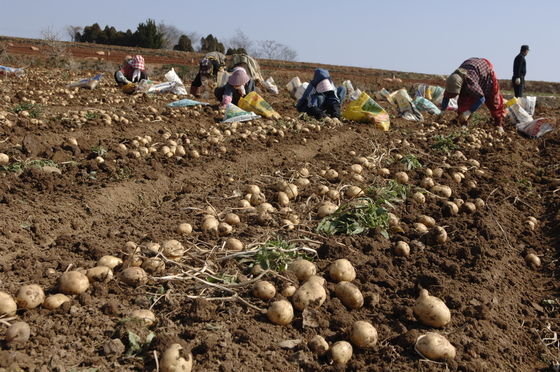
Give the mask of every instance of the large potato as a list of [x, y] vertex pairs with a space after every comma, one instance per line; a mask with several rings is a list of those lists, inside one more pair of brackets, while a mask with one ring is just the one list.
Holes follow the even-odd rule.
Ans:
[[292, 298], [292, 301], [296, 309], [301, 311], [308, 307], [319, 307], [323, 304], [326, 299], [326, 291], [323, 286], [323, 282], [322, 278], [318, 277], [312, 276], [309, 280], [299, 287], [295, 292]]
[[331, 278], [334, 282], [347, 281], [349, 282], [354, 280], [356, 277], [356, 273], [354, 268], [352, 264], [346, 259], [340, 259], [333, 262], [329, 267], [329, 274]]
[[378, 340], [378, 334], [376, 328], [370, 323], [366, 321], [358, 321], [353, 324], [350, 334], [350, 338], [353, 344], [357, 346], [357, 347], [366, 348], [374, 346]]
[[437, 333], [431, 332], [426, 334], [419, 337], [416, 342], [415, 349], [423, 356], [432, 360], [439, 361], [441, 360], [454, 359], [456, 355], [456, 350], [454, 346], [443, 336]]
[[430, 296], [427, 290], [422, 289], [419, 296], [416, 301], [413, 311], [415, 315], [423, 324], [434, 327], [443, 327], [451, 321], [451, 314], [449, 309], [443, 301], [434, 296]]
[[161, 372], [191, 372], [193, 364], [193, 358], [191, 353], [186, 353], [183, 349], [183, 347], [179, 344], [176, 343], [171, 345], [166, 349], [161, 358], [160, 363]]
[[312, 276], [316, 274], [317, 270], [316, 265], [311, 262], [307, 260], [302, 259], [295, 260], [289, 265], [288, 270], [292, 272], [296, 275], [297, 279], [301, 281], [306, 281]]
[[270, 321], [275, 324], [280, 325], [287, 325], [291, 323], [293, 319], [294, 315], [293, 308], [289, 301], [284, 300], [280, 300], [272, 303], [267, 311], [267, 316]]
[[64, 273], [61, 277], [59, 281], [59, 288], [62, 293], [67, 294], [80, 294], [86, 291], [89, 287], [89, 281], [87, 276], [78, 271], [69, 271]]
[[334, 363], [338, 365], [344, 365], [348, 363], [352, 357], [353, 351], [351, 344], [345, 341], [337, 341], [331, 348], [331, 357]]
[[15, 301], [12, 297], [12, 296], [7, 293], [3, 292], [0, 291], [0, 316], [7, 315], [7, 316], [11, 316], [15, 314], [17, 309], [17, 305]]
[[146, 272], [142, 268], [138, 267], [129, 267], [122, 271], [121, 276], [121, 280], [128, 285], [136, 287], [142, 285], [146, 284], [148, 280], [148, 276]]
[[335, 292], [336, 296], [340, 299], [343, 304], [349, 308], [353, 309], [357, 309], [362, 307], [364, 303], [364, 299], [362, 294], [360, 290], [355, 285], [351, 283], [346, 281], [342, 281], [337, 284], [335, 288]]
[[16, 295], [16, 301], [19, 307], [27, 309], [33, 309], [41, 305], [44, 301], [45, 297], [43, 289], [38, 285], [32, 284], [30, 285], [26, 285], [21, 287]]

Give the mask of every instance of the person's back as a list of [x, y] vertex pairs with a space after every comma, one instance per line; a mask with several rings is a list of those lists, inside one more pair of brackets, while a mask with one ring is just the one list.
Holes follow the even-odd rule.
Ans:
[[526, 67], [526, 62], [525, 57], [529, 51], [529, 45], [522, 45], [520, 51], [520, 53], [515, 57], [513, 66], [513, 70], [512, 83], [515, 95], [515, 97], [522, 97], [525, 83]]

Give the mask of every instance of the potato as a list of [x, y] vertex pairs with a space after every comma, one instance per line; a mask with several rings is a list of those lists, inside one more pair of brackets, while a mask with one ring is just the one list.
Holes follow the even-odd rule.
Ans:
[[[351, 173], [354, 173], [361, 174], [363, 170], [363, 166], [360, 164], [352, 164], [349, 169]], [[367, 160], [366, 161], [367, 163]]]
[[337, 190], [331, 189], [327, 192], [326, 197], [334, 201], [336, 201], [340, 199], [340, 194]]
[[0, 153], [0, 166], [4, 166], [9, 164], [9, 157], [8, 155], [4, 153]]
[[156, 254], [160, 253], [161, 247], [162, 246], [158, 243], [154, 242], [149, 242], [145, 244], [145, 246], [151, 253]]
[[264, 194], [264, 193], [261, 192], [257, 194], [251, 194], [250, 197], [249, 202], [250, 202], [252, 206], [257, 206], [265, 202], [266, 202], [266, 198]]
[[338, 172], [336, 170], [332, 169], [328, 169], [325, 173], [325, 175], [324, 175], [327, 180], [333, 182], [337, 180], [339, 176]]
[[427, 189], [431, 188], [435, 186], [435, 183], [431, 177], [426, 177], [422, 179], [421, 183], [421, 187]]
[[290, 263], [287, 271], [293, 272], [299, 281], [305, 281], [309, 279], [309, 278], [317, 273], [317, 269], [315, 265], [311, 262], [307, 260], [303, 259], [297, 259]]
[[291, 303], [285, 300], [280, 300], [272, 303], [267, 311], [267, 316], [270, 321], [275, 324], [280, 325], [287, 325], [291, 323], [293, 319], [294, 313]]
[[350, 338], [353, 344], [358, 347], [364, 348], [373, 347], [377, 343], [378, 339], [378, 334], [376, 329], [370, 322], [364, 321], [356, 321], [353, 325], [350, 332]]
[[355, 186], [349, 186], [346, 191], [345, 195], [350, 198], [355, 198], [361, 196], [365, 195], [364, 194], [363, 190], [359, 187]]
[[301, 177], [308, 177], [309, 175], [310, 174], [308, 169], [303, 167], [302, 167], [298, 172]]
[[203, 221], [202, 228], [203, 232], [215, 234], [218, 233], [218, 228], [219, 222], [215, 217], [211, 216], [206, 216]]
[[259, 213], [270, 213], [275, 211], [275, 208], [269, 203], [265, 203], [262, 203], [256, 207], [256, 211]]
[[415, 350], [420, 353], [424, 357], [436, 361], [454, 359], [456, 355], [456, 349], [445, 337], [437, 333], [430, 332], [417, 338], [415, 346]]
[[476, 211], [476, 207], [474, 203], [470, 202], [465, 202], [461, 207], [461, 209], [464, 213], [471, 214], [475, 212]]
[[135, 310], [130, 313], [130, 318], [133, 318], [141, 320], [148, 326], [150, 326], [154, 324], [156, 320], [155, 314], [150, 310], [145, 309], [141, 309], [139, 310]]
[[537, 255], [533, 253], [530, 253], [526, 255], [525, 260], [526, 264], [533, 267], [540, 267], [541, 265], [541, 260]]
[[295, 286], [291, 285], [290, 285], [286, 287], [281, 291], [282, 295], [286, 297], [290, 297], [294, 295], [294, 294], [297, 289]]
[[225, 243], [224, 247], [226, 250], [237, 251], [242, 251], [244, 248], [244, 244], [239, 240], [235, 238], [228, 238]]
[[344, 365], [348, 363], [352, 357], [353, 349], [350, 343], [346, 341], [337, 341], [331, 348], [331, 357], [333, 361], [337, 365]]
[[10, 326], [6, 332], [5, 336], [5, 340], [7, 344], [22, 344], [28, 341], [30, 336], [30, 329], [29, 325], [25, 322], [15, 322]]
[[415, 231], [421, 234], [424, 234], [428, 232], [428, 230], [427, 226], [422, 223], [421, 223], [418, 222], [413, 224], [413, 227]]
[[218, 225], [218, 231], [221, 236], [229, 235], [232, 234], [233, 230], [233, 227], [227, 223], [225, 222], [220, 222]]
[[38, 285], [32, 284], [23, 286], [19, 289], [16, 295], [16, 301], [19, 308], [30, 309], [36, 308], [41, 305], [44, 301], [45, 297], [43, 289]]
[[425, 168], [424, 170], [424, 174], [428, 177], [432, 177], [433, 176], [433, 172], [431, 168]]
[[258, 298], [262, 300], [267, 300], [271, 299], [275, 296], [276, 292], [276, 288], [275, 287], [271, 282], [261, 280], [256, 282], [253, 288], [253, 295]]
[[108, 255], [100, 258], [98, 262], [97, 261], [97, 266], [105, 266], [111, 269], [113, 269], [118, 266], [122, 264], [123, 262], [120, 258], [113, 256]]
[[443, 173], [444, 172], [442, 168], [437, 168], [433, 170], [433, 176], [438, 178], [442, 177]]
[[142, 269], [149, 273], [156, 273], [165, 270], [165, 263], [162, 259], [155, 257], [151, 258], [149, 258], [145, 259], [141, 266]]
[[329, 346], [327, 342], [322, 336], [318, 335], [316, 335], [307, 344], [309, 349], [316, 354], [321, 355], [325, 354], [329, 349]]
[[317, 189], [317, 194], [322, 195], [324, 195], [328, 193], [329, 189], [329, 187], [325, 185], [319, 185]]
[[316, 276], [312, 276], [303, 284], [296, 290], [292, 298], [292, 302], [297, 310], [303, 310], [308, 307], [319, 307], [323, 304], [326, 299], [327, 295], [326, 291], [324, 287], [324, 280], [321, 278]]
[[238, 215], [234, 213], [227, 213], [224, 218], [224, 222], [225, 222], [233, 226], [236, 226], [240, 224], [240, 219]]
[[433, 229], [432, 230], [432, 235], [436, 243], [441, 244], [445, 243], [447, 240], [448, 236], [446, 230], [442, 227], [438, 226]]
[[346, 307], [353, 309], [357, 309], [362, 307], [364, 303], [364, 299], [362, 294], [360, 290], [353, 284], [349, 282], [345, 281], [341, 281], [336, 285], [335, 290], [336, 295]]
[[431, 188], [431, 192], [441, 197], [447, 198], [451, 197], [452, 193], [452, 191], [450, 187], [445, 185], [436, 185]]
[[335, 213], [338, 208], [337, 206], [329, 202], [325, 202], [324, 204], [320, 206], [317, 213], [318, 213], [319, 217], [323, 218], [332, 214]]
[[533, 221], [529, 220], [526, 220], [525, 223], [528, 229], [532, 231], [534, 231], [534, 230], [536, 226], [536, 225]]
[[67, 294], [80, 294], [86, 291], [89, 287], [89, 281], [87, 276], [78, 271], [69, 271], [64, 273], [59, 280], [59, 288], [62, 293]]
[[297, 198], [297, 197], [299, 194], [298, 188], [295, 184], [291, 184], [291, 183], [287, 185], [284, 190], [283, 190], [290, 200]]
[[301, 177], [302, 178], [299, 178], [294, 181], [297, 186], [301, 188], [304, 188], [310, 184], [310, 183], [309, 179]]
[[479, 198], [476, 198], [474, 201], [474, 205], [475, 205], [477, 209], [481, 209], [485, 207], [485, 203], [483, 199]]
[[5, 292], [0, 291], [0, 316], [5, 316], [3, 315], [10, 316], [15, 315], [17, 310], [17, 305], [15, 301], [12, 297], [12, 296]]
[[410, 248], [409, 244], [403, 241], [398, 241], [394, 248], [394, 253], [396, 256], [407, 257], [410, 255]]
[[183, 223], [179, 224], [176, 230], [177, 233], [183, 235], [189, 235], [192, 233], [193, 229], [191, 224], [187, 223]]
[[57, 294], [51, 295], [46, 298], [42, 305], [44, 307], [47, 309], [52, 310], [59, 308], [60, 306], [66, 302], [68, 302], [72, 300], [67, 296], [61, 293]]
[[456, 203], [450, 201], [446, 201], [443, 206], [443, 211], [445, 215], [450, 216], [458, 214], [459, 210], [459, 208]]
[[415, 192], [412, 197], [414, 201], [421, 204], [425, 203], [425, 199], [426, 201], [424, 194], [423, 194], [420, 192]]
[[111, 269], [106, 266], [97, 266], [87, 270], [86, 275], [89, 281], [92, 282], [96, 281], [101, 282], [109, 282], [113, 277], [113, 273]]
[[350, 261], [346, 259], [338, 259], [332, 263], [329, 267], [329, 273], [330, 277], [334, 282], [347, 281], [353, 281], [356, 277], [356, 273], [354, 268]]
[[377, 172], [379, 176], [386, 177], [390, 175], [390, 170], [386, 168], [380, 168]]
[[436, 222], [434, 218], [430, 216], [424, 215], [420, 215], [417, 219], [418, 222], [423, 224], [427, 227], [432, 227], [436, 226]]
[[277, 194], [277, 200], [279, 205], [282, 206], [286, 206], [290, 204], [290, 200], [288, 196], [285, 192], [281, 191], [280, 190]]
[[390, 227], [395, 227], [399, 226], [400, 222], [399, 218], [395, 215], [394, 214], [389, 212], [388, 214], [387, 212], [388, 218], [388, 223]]
[[160, 368], [161, 372], [191, 372], [193, 364], [193, 358], [191, 353], [186, 353], [181, 345], [177, 343], [173, 343], [164, 352], [160, 360]]
[[395, 180], [399, 183], [403, 184], [407, 184], [409, 180], [408, 174], [405, 172], [399, 172], [395, 174]]
[[148, 276], [144, 269], [137, 267], [128, 267], [121, 272], [121, 280], [128, 285], [136, 287], [142, 285], [146, 284], [148, 280]]
[[413, 310], [414, 314], [423, 324], [434, 327], [441, 328], [448, 324], [451, 320], [451, 314], [449, 309], [443, 301], [434, 296], [430, 296], [428, 291], [424, 289], [420, 289], [420, 294], [415, 303]]
[[162, 245], [162, 252], [164, 256], [168, 258], [173, 260], [181, 258], [185, 253], [185, 249], [182, 243], [174, 239], [164, 241]]

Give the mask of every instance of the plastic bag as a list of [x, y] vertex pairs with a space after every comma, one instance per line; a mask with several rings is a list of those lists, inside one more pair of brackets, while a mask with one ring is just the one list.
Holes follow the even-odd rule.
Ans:
[[423, 117], [419, 110], [417, 109], [407, 91], [405, 88], [401, 88], [392, 94], [392, 98], [398, 106], [399, 116], [400, 116], [407, 120], [416, 121], [422, 121]]
[[248, 112], [243, 110], [234, 104], [231, 103], [226, 106], [224, 120], [221, 122], [239, 122], [251, 120], [256, 119], [261, 117], [252, 112]]
[[296, 92], [301, 85], [302, 85], [302, 83], [299, 77], [297, 76], [293, 78], [286, 84], [286, 88], [292, 97], [292, 98], [296, 98]]
[[536, 97], [534, 96], [528, 96], [526, 97], [521, 97], [517, 98], [517, 103], [530, 115], [534, 115], [536, 103]]
[[373, 123], [381, 130], [388, 131], [390, 127], [390, 122], [388, 113], [376, 102], [367, 94], [364, 91], [357, 99], [350, 102], [343, 111], [342, 116], [347, 119], [360, 122]]
[[356, 89], [349, 95], [347, 95], [349, 101], [354, 101], [358, 99], [361, 96], [362, 92], [360, 89]]
[[18, 77], [23, 75], [24, 73], [24, 69], [22, 68], [15, 68], [4, 66], [0, 66], [0, 75], [14, 75]]
[[279, 93], [278, 87], [276, 85], [273, 78], [271, 77], [269, 77], [269, 78], [265, 80], [263, 84], [270, 93], [277, 94]]
[[270, 104], [263, 99], [257, 92], [251, 92], [245, 96], [240, 98], [238, 103], [238, 107], [246, 111], [250, 111], [255, 113], [266, 118], [273, 119], [277, 119], [281, 116], [272, 108]]
[[67, 85], [66, 87], [69, 88], [73, 88], [77, 87], [82, 88], [93, 90], [98, 84], [100, 80], [103, 76], [105, 74], [98, 74], [91, 78], [85, 79], [83, 79], [78, 81]]
[[416, 97], [423, 97], [429, 100], [435, 104], [440, 105], [443, 99], [443, 95], [445, 90], [443, 87], [424, 84], [419, 84], [416, 93]]
[[297, 100], [295, 101], [299, 101], [303, 95], [309, 84], [308, 82], [305, 82], [298, 87], [295, 93], [294, 98]]
[[517, 103], [516, 103], [507, 108], [507, 118], [509, 122], [514, 123], [524, 123], [528, 122], [533, 121], [533, 117], [526, 111]]
[[538, 138], [549, 132], [554, 130], [553, 126], [548, 122], [548, 119], [543, 118], [539, 118], [539, 119], [517, 124], [516, 125], [517, 130], [529, 136], [533, 137]]
[[458, 109], [458, 102], [457, 98], [451, 98], [448, 103], [447, 109], [445, 110], [452, 111], [457, 111]]
[[167, 72], [164, 76], [167, 81], [175, 83], [175, 85], [171, 90], [174, 94], [181, 95], [186, 95], [187, 91], [182, 81], [176, 73], [174, 69], [172, 68], [171, 70]]
[[228, 72], [222, 69], [220, 69], [217, 74], [217, 86], [218, 88], [223, 86], [226, 85], [229, 79], [230, 75]]
[[194, 100], [187, 99], [183, 99], [181, 100], [175, 101], [167, 104], [168, 107], [186, 107], [200, 105], [209, 105], [209, 103], [201, 102]]
[[417, 96], [413, 101], [415, 106], [421, 111], [426, 111], [431, 114], [434, 115], [438, 115], [442, 112], [441, 111], [435, 104], [426, 98], [425, 98], [421, 96]]
[[346, 97], [348, 98], [353, 94], [355, 90], [350, 80], [345, 80], [344, 82], [343, 80], [342, 87], [343, 85], [346, 89], [346, 93], [347, 91]]

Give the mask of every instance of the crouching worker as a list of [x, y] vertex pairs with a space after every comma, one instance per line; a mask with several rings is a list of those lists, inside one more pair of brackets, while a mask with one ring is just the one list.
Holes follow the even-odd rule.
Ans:
[[336, 89], [328, 71], [324, 69], [319, 68], [315, 70], [313, 80], [311, 81], [301, 97], [296, 104], [296, 107], [299, 112], [303, 112], [318, 119], [328, 116], [335, 118], [340, 118], [341, 112], [341, 106], [346, 94], [346, 90], [343, 86]]
[[145, 69], [144, 59], [141, 55], [137, 55], [133, 57], [127, 56], [121, 66], [120, 70], [116, 71], [114, 76], [117, 83], [120, 86], [129, 84], [130, 83], [136, 83], [144, 79], [148, 79]]
[[446, 110], [450, 99], [458, 96], [458, 121], [462, 124], [467, 124], [470, 117], [484, 102], [488, 108], [497, 126], [503, 126], [504, 117], [506, 113], [503, 98], [501, 94], [498, 80], [491, 62], [483, 58], [470, 58], [462, 63], [460, 67], [449, 76], [446, 81], [446, 86], [442, 103], [442, 110]]
[[200, 89], [205, 81], [212, 80], [213, 83], [215, 83], [219, 70], [225, 66], [225, 62], [226, 58], [225, 55], [219, 52], [211, 52], [206, 54], [199, 64], [199, 71], [191, 84], [190, 90], [190, 94], [200, 99]]
[[237, 105], [240, 98], [255, 90], [255, 82], [249, 76], [243, 67], [235, 67], [226, 84], [222, 87], [217, 88], [215, 91], [216, 100], [221, 101], [220, 108], [223, 109], [230, 103]]

